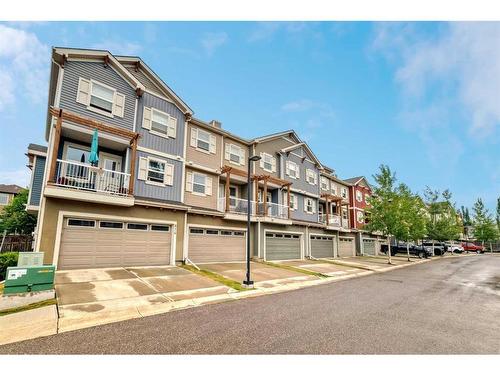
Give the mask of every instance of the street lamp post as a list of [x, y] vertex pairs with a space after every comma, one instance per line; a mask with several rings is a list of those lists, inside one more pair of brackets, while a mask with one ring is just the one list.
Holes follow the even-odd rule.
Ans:
[[243, 281], [243, 285], [249, 288], [253, 287], [254, 282], [250, 278], [250, 256], [251, 258], [250, 250], [250, 243], [251, 209], [252, 183], [251, 182], [251, 163], [260, 160], [262, 157], [255, 155], [249, 158], [248, 157], [247, 178], [247, 222], [246, 245], [246, 280]]

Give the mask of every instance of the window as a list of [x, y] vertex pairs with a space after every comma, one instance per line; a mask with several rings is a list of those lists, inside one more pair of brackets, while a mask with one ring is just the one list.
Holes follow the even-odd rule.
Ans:
[[368, 194], [367, 194], [365, 194], [365, 203], [367, 203], [367, 205], [370, 197]]
[[155, 131], [159, 133], [167, 136], [168, 134], [169, 119], [169, 115], [167, 114], [154, 109], [152, 109], [151, 118], [151, 130]]
[[220, 232], [222, 236], [230, 236], [232, 235], [232, 231], [222, 230]]
[[96, 224], [94, 220], [90, 220], [74, 219], [68, 219], [68, 226], [83, 227], [95, 227], [95, 223]]
[[296, 195], [294, 194], [290, 194], [290, 209], [292, 210], [296, 210], [298, 206], [298, 200]]
[[242, 231], [234, 231], [233, 234], [235, 236], [244, 236], [244, 232]]
[[356, 216], [358, 223], [363, 223], [363, 212], [359, 211], [357, 211]]
[[114, 90], [92, 80], [91, 88], [90, 103], [89, 102], [90, 107], [94, 107], [112, 114], [114, 95], [115, 91]]
[[322, 190], [328, 190], [328, 180], [327, 178], [322, 176], [321, 179], [321, 186]]
[[198, 128], [197, 133], [196, 147], [200, 149], [205, 151], [210, 152], [210, 135], [209, 133], [199, 129]]
[[73, 161], [81, 163], [88, 164], [89, 157], [90, 155], [90, 151], [84, 146], [68, 145], [66, 151], [66, 160]]
[[207, 236], [208, 235], [218, 235], [219, 233], [219, 231], [218, 230], [208, 229], [206, 231]]
[[362, 202], [363, 198], [362, 192], [357, 190], [356, 193], [356, 199], [358, 202]]
[[309, 169], [307, 169], [306, 172], [306, 180], [309, 184], [316, 185], [317, 181], [317, 175], [313, 170]]
[[123, 223], [119, 222], [101, 221], [99, 224], [100, 228], [120, 229], [124, 228], [123, 227]]
[[151, 227], [151, 231], [155, 231], [168, 232], [170, 231], [170, 226], [166, 225], [162, 225], [152, 224]]
[[347, 210], [343, 210], [342, 212], [342, 216], [343, 220], [347, 220]]
[[230, 204], [231, 207], [235, 207], [237, 204], [237, 195], [238, 197], [237, 191], [237, 187], [235, 186], [230, 186], [229, 190]]
[[148, 159], [148, 161], [147, 180], [150, 181], [159, 183], [163, 184], [165, 179], [165, 163], [155, 159]]
[[226, 147], [226, 153], [225, 158], [231, 162], [240, 165], [244, 165], [244, 161], [245, 155], [243, 148], [233, 144], [228, 144], [224, 147]]
[[128, 223], [127, 225], [127, 229], [132, 230], [147, 230], [148, 226], [147, 224], [133, 223]]
[[206, 176], [202, 174], [197, 173], [193, 173], [193, 192], [199, 193], [201, 194], [205, 194], [206, 189]]
[[341, 191], [342, 198], [347, 198], [347, 188], [343, 187]]
[[305, 198], [304, 203], [304, 208], [305, 212], [309, 213], [311, 214], [315, 212], [315, 202], [313, 199], [309, 198]]
[[0, 193], [0, 205], [7, 205], [9, 199], [9, 195], [5, 193]]
[[204, 230], [200, 228], [190, 228], [190, 234], [203, 234], [204, 232]]
[[265, 153], [261, 153], [261, 167], [265, 170], [269, 172], [273, 172], [274, 171], [275, 159], [272, 155]]
[[295, 163], [291, 161], [287, 161], [286, 169], [287, 169], [286, 173], [291, 177], [297, 179], [295, 178], [299, 178], [300, 174], [299, 170], [299, 166]]
[[333, 195], [337, 195], [337, 187], [332, 181], [331, 186], [331, 192]]

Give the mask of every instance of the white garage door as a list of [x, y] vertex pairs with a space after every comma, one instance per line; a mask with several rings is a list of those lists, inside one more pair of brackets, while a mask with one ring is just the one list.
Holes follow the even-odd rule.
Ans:
[[355, 243], [353, 238], [342, 237], [340, 238], [339, 239], [339, 249], [338, 253], [339, 257], [346, 257], [355, 256]]
[[68, 218], [64, 221], [60, 245], [58, 264], [58, 269], [98, 268], [107, 267], [170, 265], [172, 227], [168, 225], [91, 219]]
[[311, 255], [315, 258], [329, 258], [334, 257], [334, 249], [335, 237], [331, 236], [315, 235], [311, 235]]
[[363, 246], [364, 254], [366, 255], [375, 256], [376, 254], [376, 240], [372, 239], [363, 239]]
[[241, 229], [207, 228], [190, 227], [189, 232], [188, 257], [192, 262], [197, 263], [230, 262], [241, 262], [246, 260], [246, 240], [245, 231]]
[[279, 233], [266, 232], [265, 239], [265, 244], [266, 260], [286, 260], [301, 259], [301, 237], [299, 234]]

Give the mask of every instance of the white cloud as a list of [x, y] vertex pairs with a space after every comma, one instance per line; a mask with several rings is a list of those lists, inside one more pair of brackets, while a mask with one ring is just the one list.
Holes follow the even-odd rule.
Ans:
[[418, 30], [415, 24], [401, 24], [387, 23], [377, 24], [372, 47], [378, 51], [382, 51], [389, 60], [397, 65], [395, 77], [397, 83], [402, 87], [407, 104], [418, 110], [426, 107], [428, 102], [425, 98], [432, 97], [433, 105], [447, 105], [449, 98], [456, 99], [457, 109], [450, 111], [456, 113], [463, 108], [470, 124], [468, 128], [470, 134], [480, 137], [491, 135], [500, 127], [500, 95], [498, 95], [500, 84], [500, 23], [486, 22], [454, 22], [447, 24], [434, 33], [425, 33]]
[[19, 170], [7, 171], [0, 171], [0, 180], [2, 184], [15, 184], [24, 187], [28, 186], [30, 176], [28, 168], [24, 168]]
[[[0, 25], [0, 84], [4, 93], [0, 93], [0, 111], [5, 110], [9, 106], [14, 104], [16, 99], [12, 94], [25, 97], [32, 101], [38, 103], [45, 99], [47, 94], [48, 72], [50, 53], [49, 47], [42, 43], [34, 33], [28, 31]], [[22, 87], [13, 88], [14, 83]]]
[[213, 32], [209, 33], [205, 33], [201, 40], [201, 44], [205, 51], [208, 56], [212, 56], [217, 49], [226, 43], [229, 39], [227, 33], [223, 32]]
[[132, 42], [118, 41], [108, 40], [104, 40], [104, 41], [94, 44], [90, 47], [93, 49], [107, 50], [114, 55], [124, 55], [133, 56], [138, 54], [142, 50], [142, 46], [140, 44]]

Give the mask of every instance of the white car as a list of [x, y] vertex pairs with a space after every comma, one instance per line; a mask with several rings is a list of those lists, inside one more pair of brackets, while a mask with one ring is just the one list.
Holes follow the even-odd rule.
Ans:
[[465, 249], [461, 246], [457, 244], [450, 243], [446, 243], [447, 250], [448, 252], [457, 253], [462, 253], [464, 250]]

